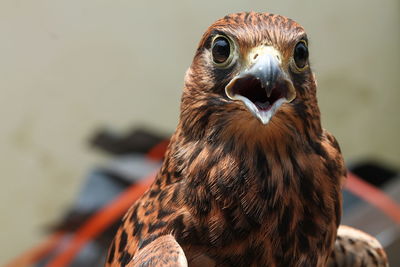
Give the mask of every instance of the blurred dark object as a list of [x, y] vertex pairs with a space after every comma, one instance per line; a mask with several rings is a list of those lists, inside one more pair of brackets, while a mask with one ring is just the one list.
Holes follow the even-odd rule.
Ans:
[[357, 164], [353, 164], [350, 169], [353, 173], [362, 178], [369, 183], [378, 187], [382, 187], [386, 183], [390, 181], [398, 176], [399, 172], [392, 168], [381, 163], [372, 161], [366, 161]]
[[[393, 168], [379, 162], [370, 160], [366, 160], [351, 164], [348, 164], [348, 169], [353, 173], [367, 182], [379, 188], [381, 188], [391, 181], [399, 177], [399, 173]], [[348, 209], [349, 210], [356, 204], [364, 201], [350, 192], [344, 189], [343, 194], [343, 206], [344, 214], [346, 217]]]
[[[377, 237], [386, 250], [389, 260], [390, 266], [397, 266], [400, 261], [400, 232], [400, 226], [381, 211], [347, 190], [343, 190], [343, 211], [342, 224], [348, 225], [357, 228]], [[368, 160], [352, 164], [348, 164], [349, 170], [370, 184], [374, 185], [399, 204], [400, 202], [400, 174], [398, 170], [383, 163], [376, 161]]]
[[[74, 204], [68, 209], [60, 222], [51, 227], [52, 231], [70, 233], [65, 235], [54, 250], [39, 262], [35, 266], [45, 266], [56, 255], [62, 250], [77, 230], [92, 216], [113, 200], [130, 186], [139, 182], [150, 173], [159, 168], [161, 164], [160, 160], [154, 160], [145, 154], [166, 138], [161, 135], [145, 129], [135, 129], [125, 134], [116, 134], [111, 131], [103, 130], [96, 133], [89, 142], [95, 147], [112, 156], [112, 159], [104, 165], [95, 167], [86, 177], [86, 181], [77, 197]], [[108, 247], [111, 242], [120, 223], [120, 219], [95, 239], [85, 245], [69, 266], [77, 267], [82, 266], [103, 266]]]
[[99, 131], [94, 134], [90, 141], [91, 145], [109, 154], [116, 155], [124, 155], [134, 153], [145, 153], [149, 151], [154, 146], [167, 138], [168, 137], [161, 134], [155, 133], [149, 130], [144, 129], [140, 128], [135, 128], [130, 131], [126, 133], [117, 133], [111, 130], [107, 129], [103, 129]]

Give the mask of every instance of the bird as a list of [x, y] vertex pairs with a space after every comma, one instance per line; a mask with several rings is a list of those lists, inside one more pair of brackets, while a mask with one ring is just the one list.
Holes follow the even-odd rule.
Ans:
[[322, 128], [316, 94], [317, 84], [309, 62], [309, 40], [303, 27], [292, 19], [269, 13], [243, 12], [228, 15], [218, 20], [207, 29], [200, 41], [191, 65], [186, 73], [181, 101], [179, 121], [176, 130], [172, 136], [160, 170], [147, 192], [128, 210], [110, 246], [105, 266], [326, 266], [328, 261], [335, 263], [332, 258], [341, 217], [342, 201], [341, 190], [346, 177], [346, 170], [340, 148], [334, 136]]

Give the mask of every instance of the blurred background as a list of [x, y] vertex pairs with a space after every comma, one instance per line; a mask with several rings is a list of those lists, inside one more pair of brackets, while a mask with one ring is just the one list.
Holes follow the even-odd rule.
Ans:
[[304, 26], [309, 35], [311, 64], [318, 80], [318, 94], [324, 127], [337, 136], [348, 164], [366, 159], [373, 159], [395, 168], [400, 167], [400, 51], [400, 4], [399, 0], [371, 1], [360, 0], [352, 1], [179, 1], [105, 1], [1, 0], [0, 5], [0, 150], [0, 265], [39, 242], [46, 234], [44, 228], [57, 221], [79, 192], [85, 174], [93, 165], [105, 160], [105, 156], [87, 147], [87, 140], [100, 127], [109, 127], [117, 131], [123, 131], [137, 125], [145, 125], [158, 132], [170, 135], [177, 124], [181, 91], [184, 74], [190, 64], [200, 38], [210, 24], [228, 13], [253, 10], [280, 14], [292, 18]]

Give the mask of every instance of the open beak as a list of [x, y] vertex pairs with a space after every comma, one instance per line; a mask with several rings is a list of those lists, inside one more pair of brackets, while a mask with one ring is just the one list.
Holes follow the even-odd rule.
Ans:
[[283, 103], [290, 102], [295, 99], [296, 95], [295, 88], [285, 72], [281, 69], [281, 58], [279, 52], [272, 47], [268, 46], [262, 46], [254, 49], [249, 53], [246, 66], [249, 66], [232, 79], [225, 88], [225, 92], [228, 97], [233, 100], [238, 100], [242, 101], [252, 114], [258, 118], [263, 124], [267, 124], [278, 109]]

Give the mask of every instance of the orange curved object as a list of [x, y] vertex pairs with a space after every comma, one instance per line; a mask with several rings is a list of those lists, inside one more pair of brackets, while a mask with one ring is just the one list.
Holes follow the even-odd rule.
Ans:
[[400, 206], [393, 200], [388, 196], [381, 190], [374, 186], [366, 182], [354, 174], [348, 171], [348, 176], [347, 181], [345, 184], [345, 188], [351, 192], [364, 200], [379, 209], [394, 221], [398, 224], [400, 224]]
[[131, 205], [146, 191], [153, 181], [158, 171], [158, 170], [140, 182], [132, 185], [104, 208], [87, 220], [75, 233], [67, 248], [46, 265], [46, 267], [54, 267], [67, 266], [74, 257], [87, 242], [95, 237], [117, 220], [121, 218]]
[[[116, 221], [121, 218], [131, 205], [144, 193], [154, 180], [157, 170], [140, 182], [132, 185], [118, 196], [117, 198], [92, 216], [78, 229], [64, 251], [60, 252], [56, 257], [47, 264], [47, 267], [55, 267], [66, 266], [86, 243], [100, 234]], [[32, 265], [47, 255], [56, 248], [59, 242], [64, 236], [65, 232], [55, 232], [39, 245], [29, 250], [7, 264], [6, 267], [20, 267]], [[154, 146], [145, 156], [152, 160], [161, 160], [163, 157], [170, 141], [167, 139]]]
[[147, 157], [148, 158], [152, 160], [160, 160], [163, 158], [169, 144], [169, 139], [167, 139], [154, 146], [146, 155]]

